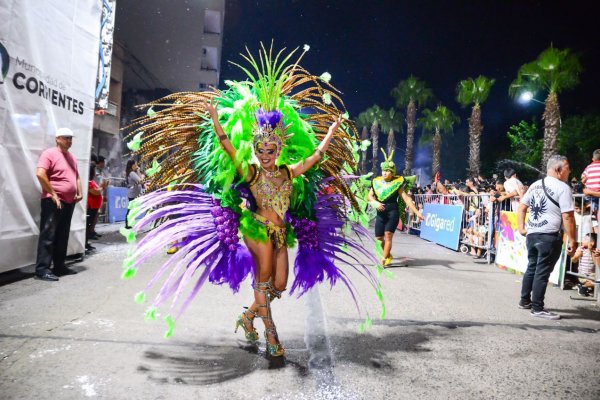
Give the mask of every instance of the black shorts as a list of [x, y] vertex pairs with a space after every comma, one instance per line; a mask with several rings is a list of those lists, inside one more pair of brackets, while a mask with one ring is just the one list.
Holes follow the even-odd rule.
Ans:
[[396, 204], [388, 208], [386, 205], [386, 210], [382, 211], [383, 212], [378, 211], [375, 223], [375, 236], [380, 237], [384, 236], [384, 232], [390, 232], [394, 233], [396, 231], [400, 218], [399, 212], [397, 204]]

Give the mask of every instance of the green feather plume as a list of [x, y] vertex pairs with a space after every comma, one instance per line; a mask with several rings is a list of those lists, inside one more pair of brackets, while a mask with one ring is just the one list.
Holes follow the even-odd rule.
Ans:
[[267, 230], [265, 225], [253, 218], [252, 214], [249, 210], [244, 210], [241, 216], [239, 229], [242, 234], [247, 237], [253, 240], [264, 243], [268, 240]]
[[137, 304], [142, 304], [145, 300], [145, 293], [142, 291], [141, 291], [136, 294], [134, 299]]
[[148, 308], [145, 314], [145, 320], [148, 321], [152, 321], [156, 320], [156, 314], [157, 310], [156, 307], [153, 306]]
[[165, 338], [170, 338], [173, 334], [175, 327], [175, 322], [172, 316], [171, 315], [167, 315], [164, 319], [167, 325], [167, 330], [164, 335]]

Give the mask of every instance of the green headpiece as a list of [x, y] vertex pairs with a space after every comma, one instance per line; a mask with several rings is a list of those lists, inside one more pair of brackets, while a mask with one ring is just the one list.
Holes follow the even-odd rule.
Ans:
[[384, 157], [384, 161], [381, 165], [381, 170], [384, 171], [388, 171], [392, 172], [392, 174], [396, 175], [396, 168], [395, 164], [393, 160], [394, 150], [390, 151], [392, 152], [388, 156], [383, 148], [380, 148], [381, 152], [382, 152]]

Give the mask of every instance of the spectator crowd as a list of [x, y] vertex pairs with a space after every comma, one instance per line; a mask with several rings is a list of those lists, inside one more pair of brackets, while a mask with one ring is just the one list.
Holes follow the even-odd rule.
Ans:
[[[495, 255], [496, 235], [499, 225], [501, 211], [517, 211], [519, 203], [529, 188], [529, 182], [522, 182], [514, 169], [506, 167], [501, 178], [494, 174], [490, 180], [483, 176], [470, 177], [463, 180], [452, 181], [435, 176], [431, 185], [413, 188], [410, 193], [419, 209], [422, 210], [425, 203], [440, 203], [464, 206], [461, 236], [461, 251], [476, 258], [482, 258], [489, 256], [490, 261]], [[575, 255], [567, 260], [567, 273], [564, 282], [565, 288], [576, 288], [581, 296], [590, 295], [595, 284], [595, 267], [600, 261], [600, 251], [597, 246], [598, 220], [598, 202], [600, 198], [600, 149], [593, 151], [592, 160], [580, 176], [574, 176], [569, 180], [575, 206], [574, 214], [577, 230], [578, 249]], [[409, 219], [409, 227], [418, 226], [418, 221], [411, 215]]]

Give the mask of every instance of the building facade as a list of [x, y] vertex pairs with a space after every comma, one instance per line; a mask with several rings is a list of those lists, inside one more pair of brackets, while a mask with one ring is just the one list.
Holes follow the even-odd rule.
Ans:
[[124, 138], [127, 134], [126, 126], [135, 118], [146, 112], [137, 106], [173, 92], [206, 90], [219, 85], [220, 77], [225, 7], [225, 0], [175, 0], [167, 2], [160, 0], [145, 0], [142, 8], [137, 2], [116, 0], [114, 24], [114, 37], [110, 67], [110, 82], [106, 107], [97, 107], [94, 122], [92, 153], [105, 157], [107, 162], [106, 173], [112, 177], [112, 184], [119, 185], [123, 183], [125, 165], [128, 157]]

